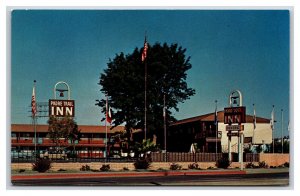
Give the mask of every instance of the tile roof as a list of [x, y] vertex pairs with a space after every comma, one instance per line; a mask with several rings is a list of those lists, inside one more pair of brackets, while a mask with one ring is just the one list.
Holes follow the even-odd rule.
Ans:
[[[82, 134], [83, 133], [106, 133], [105, 126], [87, 125], [78, 125], [78, 127]], [[12, 124], [11, 127], [11, 131], [14, 132], [34, 132], [34, 126], [31, 124]], [[126, 127], [122, 126], [118, 126], [114, 128], [113, 127], [112, 131], [108, 125], [107, 131], [108, 129], [108, 133], [113, 133], [119, 131], [124, 131]], [[40, 132], [48, 132], [48, 125], [37, 125], [37, 131]]]
[[[199, 121], [214, 121], [214, 117], [215, 113], [208, 113], [210, 114], [206, 114], [198, 116], [185, 119], [179, 120], [170, 124], [170, 126], [173, 126], [181, 124], [189, 123]], [[256, 123], [270, 123], [270, 119], [268, 119], [260, 117], [256, 117]], [[224, 111], [218, 111], [217, 115], [218, 121], [219, 122], [224, 122]], [[246, 115], [246, 123], [253, 123], [253, 116], [251, 115]]]

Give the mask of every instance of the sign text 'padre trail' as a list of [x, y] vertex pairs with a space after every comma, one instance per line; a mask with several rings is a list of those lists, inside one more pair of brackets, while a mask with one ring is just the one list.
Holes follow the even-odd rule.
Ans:
[[49, 103], [49, 116], [64, 117], [66, 116], [70, 117], [74, 117], [75, 115], [75, 104], [74, 100], [56, 100], [58, 99], [51, 100], [50, 98]]
[[245, 123], [246, 121], [246, 107], [242, 106], [240, 107], [232, 107], [224, 108], [224, 123], [227, 124], [233, 124], [237, 123], [238, 124]]

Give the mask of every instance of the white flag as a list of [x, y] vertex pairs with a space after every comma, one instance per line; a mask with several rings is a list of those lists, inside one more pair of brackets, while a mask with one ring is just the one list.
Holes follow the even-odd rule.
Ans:
[[272, 131], [274, 128], [274, 106], [273, 109], [271, 113], [271, 119], [270, 124]]

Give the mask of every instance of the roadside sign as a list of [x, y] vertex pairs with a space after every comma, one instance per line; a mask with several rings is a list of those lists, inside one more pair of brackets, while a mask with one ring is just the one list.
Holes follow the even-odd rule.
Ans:
[[246, 107], [242, 106], [240, 107], [234, 107], [224, 108], [224, 123], [226, 124], [241, 123], [245, 123], [246, 121]]
[[228, 131], [227, 136], [240, 136], [242, 134], [239, 132], [229, 132]]
[[65, 116], [74, 117], [75, 115], [75, 101], [73, 100], [65, 100], [49, 99], [49, 116], [63, 117]]
[[244, 130], [244, 125], [226, 125], [226, 131], [240, 131]]

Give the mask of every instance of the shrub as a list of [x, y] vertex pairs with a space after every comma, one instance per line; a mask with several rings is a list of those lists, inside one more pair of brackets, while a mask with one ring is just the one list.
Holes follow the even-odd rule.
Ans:
[[248, 162], [250, 163], [247, 163], [245, 167], [248, 168], [256, 168], [256, 167], [252, 162]]
[[191, 163], [193, 164], [189, 164], [188, 167], [190, 169], [199, 169], [199, 165], [196, 163]]
[[103, 164], [101, 168], [100, 167], [100, 171], [109, 171], [110, 169], [110, 165], [108, 164]]
[[230, 165], [231, 164], [227, 158], [222, 158], [216, 161], [216, 167], [219, 168], [227, 169]]
[[124, 172], [125, 171], [126, 171], [130, 170], [126, 167], [123, 167]]
[[150, 168], [151, 165], [151, 161], [149, 159], [145, 158], [143, 159], [137, 159], [135, 163], [134, 162], [135, 169], [146, 169]]
[[214, 167], [210, 166], [206, 169], [216, 169]]
[[25, 172], [25, 169], [21, 169], [20, 168], [19, 173], [21, 173]]
[[59, 168], [61, 169], [57, 170], [59, 172], [63, 172], [67, 170], [63, 169]]
[[264, 162], [266, 161], [261, 161], [263, 162], [259, 162], [258, 165], [259, 168], [269, 168], [269, 166]]
[[81, 166], [80, 171], [90, 171], [91, 169], [89, 165], [82, 165], [82, 168]]
[[182, 166], [178, 164], [174, 163], [173, 162], [170, 166], [170, 170], [181, 170], [182, 168]]
[[289, 169], [289, 162], [285, 162], [283, 165], [284, 167], [288, 167]]
[[32, 169], [33, 171], [44, 172], [48, 171], [52, 166], [51, 165], [51, 161], [48, 159], [37, 159], [35, 163], [32, 164]]

